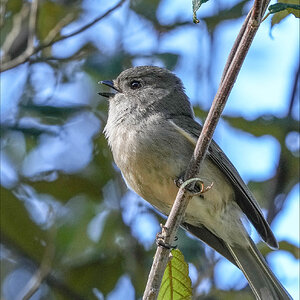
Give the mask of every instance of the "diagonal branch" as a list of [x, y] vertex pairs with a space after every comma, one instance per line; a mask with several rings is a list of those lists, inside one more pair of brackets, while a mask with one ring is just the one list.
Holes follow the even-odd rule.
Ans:
[[34, 48], [35, 47], [27, 47], [27, 49], [20, 55], [14, 59], [1, 64], [0, 71], [1, 72], [11, 69], [23, 63], [27, 62], [30, 58], [31, 56], [48, 47], [53, 45], [53, 44], [71, 37], [76, 35], [84, 31], [92, 26], [107, 16], [123, 4], [126, 0], [120, 0], [117, 4], [103, 14], [84, 26], [73, 32], [67, 35], [61, 36], [60, 38], [56, 39], [55, 40], [55, 36], [49, 41]]
[[[230, 61], [226, 67], [223, 77], [218, 90], [211, 107], [196, 145], [193, 156], [190, 162], [185, 175], [185, 181], [197, 176], [203, 163], [215, 129], [220, 118], [228, 97], [237, 77], [241, 67], [260, 24], [261, 16], [270, 1], [266, 0], [255, 0], [252, 10], [251, 16], [247, 16], [241, 31], [243, 32], [237, 37], [238, 41], [234, 44], [233, 49], [229, 57]], [[187, 193], [182, 186], [179, 190], [171, 211], [166, 223], [162, 228], [161, 239], [164, 244], [169, 245], [173, 242], [177, 231], [182, 221], [185, 210], [192, 195]], [[155, 299], [157, 298], [161, 282], [169, 257], [170, 249], [158, 246], [156, 252], [147, 283], [143, 298], [145, 300]]]

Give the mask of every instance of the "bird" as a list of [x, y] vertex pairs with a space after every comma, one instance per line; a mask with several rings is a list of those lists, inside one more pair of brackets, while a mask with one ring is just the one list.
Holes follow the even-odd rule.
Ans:
[[[173, 73], [167, 69], [154, 66], [139, 66], [126, 69], [114, 80], [106, 80], [99, 82], [111, 88], [113, 92], [99, 92], [101, 96], [108, 98], [109, 105], [107, 122], [104, 129], [104, 133], [112, 152], [114, 160], [129, 187], [163, 214], [167, 216], [170, 212], [180, 185], [184, 180], [184, 175], [192, 155], [202, 128], [195, 118], [191, 104], [186, 94], [181, 80]], [[283, 300], [292, 298], [271, 270], [249, 234], [247, 228], [247, 221], [252, 224], [264, 242], [273, 249], [278, 249], [278, 243], [254, 196], [242, 179], [235, 167], [214, 140], [212, 140], [205, 159], [198, 176], [203, 184], [210, 187], [206, 192], [199, 195], [194, 195], [189, 202], [181, 226], [222, 255], [239, 268], [244, 274], [256, 298], [263, 300]]]

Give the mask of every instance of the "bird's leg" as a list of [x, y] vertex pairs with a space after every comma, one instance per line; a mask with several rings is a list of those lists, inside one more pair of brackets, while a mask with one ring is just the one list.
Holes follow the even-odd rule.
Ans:
[[179, 189], [184, 183], [185, 185], [185, 189], [191, 193], [193, 194], [201, 197], [204, 198], [203, 194], [212, 188], [213, 184], [213, 181], [209, 186], [205, 187], [204, 188], [204, 184], [201, 178], [194, 178], [190, 179], [191, 181], [191, 183], [187, 183], [184, 179], [184, 173], [174, 180], [174, 182]]
[[[164, 235], [161, 231], [160, 233], [157, 233], [156, 238], [156, 243], [157, 245], [167, 249], [176, 249], [177, 247], [177, 245], [174, 246], [164, 242]], [[163, 231], [164, 225], [160, 224], [160, 225]], [[175, 236], [174, 241], [176, 241], [179, 239], [176, 237]]]

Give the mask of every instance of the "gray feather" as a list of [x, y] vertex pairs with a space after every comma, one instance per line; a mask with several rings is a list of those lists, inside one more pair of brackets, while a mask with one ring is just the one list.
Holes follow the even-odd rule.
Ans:
[[247, 279], [251, 288], [255, 295], [257, 300], [287, 300], [292, 298], [281, 284], [267, 265], [263, 257], [253, 242], [249, 239], [250, 245], [246, 249], [236, 246], [231, 246], [227, 244], [227, 246], [238, 266], [242, 271]]
[[[236, 202], [266, 243], [273, 248], [278, 248], [278, 244], [275, 237], [263, 215], [259, 206], [251, 192], [240, 176], [238, 172], [228, 158], [216, 143], [212, 140], [211, 144], [208, 151], [208, 158], [212, 160], [227, 177], [234, 187], [236, 196]], [[185, 132], [187, 140], [195, 145], [202, 129], [201, 125], [191, 118], [186, 116], [181, 116], [179, 117], [172, 118], [171, 122], [180, 128]], [[189, 134], [191, 138], [187, 138]]]

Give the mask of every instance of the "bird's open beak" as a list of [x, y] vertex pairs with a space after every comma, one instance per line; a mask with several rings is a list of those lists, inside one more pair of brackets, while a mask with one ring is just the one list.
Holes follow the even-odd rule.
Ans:
[[[107, 80], [103, 80], [105, 81], [99, 81], [98, 84], [103, 84], [110, 87], [116, 91], [119, 92], [119, 91], [114, 85], [113, 81]], [[105, 92], [99, 92], [98, 94], [104, 97], [108, 98], [112, 97], [117, 93]]]

